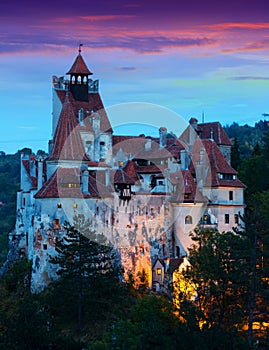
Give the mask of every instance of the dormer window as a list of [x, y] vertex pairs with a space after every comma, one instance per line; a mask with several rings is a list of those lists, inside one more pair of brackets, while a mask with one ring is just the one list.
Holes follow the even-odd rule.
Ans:
[[69, 182], [71, 183], [62, 183], [61, 186], [63, 188], [80, 188], [80, 183], [73, 183]]

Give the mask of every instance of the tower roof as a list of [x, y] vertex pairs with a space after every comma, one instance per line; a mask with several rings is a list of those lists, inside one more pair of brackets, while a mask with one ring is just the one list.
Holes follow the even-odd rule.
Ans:
[[51, 160], [85, 160], [89, 161], [84, 148], [80, 134], [78, 126], [79, 125], [72, 106], [68, 96], [67, 96], [62, 109], [56, 131], [54, 137], [54, 145], [51, 154], [49, 158]]
[[79, 51], [79, 53], [76, 58], [72, 66], [68, 72], [65, 74], [78, 74], [91, 75], [93, 74], [88, 68], [82, 56]]

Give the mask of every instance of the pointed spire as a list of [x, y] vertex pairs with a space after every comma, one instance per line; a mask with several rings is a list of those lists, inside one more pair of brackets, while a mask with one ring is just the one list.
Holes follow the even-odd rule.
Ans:
[[76, 58], [72, 66], [68, 72], [65, 74], [71, 75], [75, 75], [79, 74], [86, 75], [91, 75], [93, 74], [88, 68], [81, 54], [81, 50], [79, 47], [79, 53]]
[[56, 131], [54, 137], [54, 146], [51, 153], [49, 159], [60, 160], [89, 160], [85, 154], [85, 150], [83, 144], [78, 127], [78, 122], [71, 104], [68, 95], [66, 97], [60, 116]]

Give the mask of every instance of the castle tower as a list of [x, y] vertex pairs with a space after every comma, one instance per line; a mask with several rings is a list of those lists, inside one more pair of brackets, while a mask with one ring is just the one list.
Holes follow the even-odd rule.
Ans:
[[79, 53], [70, 69], [66, 74], [70, 76], [70, 91], [72, 92], [73, 96], [76, 101], [83, 101], [87, 102], [88, 100], [88, 91], [89, 75], [93, 74], [88, 68], [82, 56], [81, 55], [81, 50], [79, 47]]

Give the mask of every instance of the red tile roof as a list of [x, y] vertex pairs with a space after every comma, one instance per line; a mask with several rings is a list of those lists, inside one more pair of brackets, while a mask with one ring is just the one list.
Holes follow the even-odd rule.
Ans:
[[231, 167], [223, 155], [214, 141], [210, 140], [204, 140], [200, 141], [196, 141], [194, 144], [193, 149], [192, 161], [190, 166], [190, 170], [193, 174], [195, 173], [194, 164], [200, 161], [200, 154], [202, 147], [205, 151], [205, 157], [206, 167], [208, 170], [206, 181], [207, 186], [217, 187], [221, 186], [230, 187], [239, 187], [244, 188], [245, 186], [241, 181], [236, 178], [235, 180], [225, 180], [220, 178], [218, 174], [228, 174], [232, 176], [236, 176], [237, 174], [236, 170]]
[[228, 136], [227, 135], [219, 122], [211, 122], [209, 123], [205, 123], [197, 124], [197, 128], [196, 130], [190, 125], [184, 130], [180, 137], [180, 139], [188, 144], [190, 143], [192, 139], [198, 136], [201, 140], [204, 140], [213, 138], [217, 145], [224, 145], [231, 146], [232, 144]]
[[172, 173], [170, 174], [170, 178], [173, 184], [176, 185], [176, 189], [174, 194], [172, 200], [176, 202], [187, 203], [199, 202], [204, 202], [204, 199], [202, 195], [198, 189], [193, 177], [190, 171], [188, 170], [183, 170], [181, 171], [176, 173]]
[[97, 170], [99, 171], [90, 171], [89, 174], [89, 191], [90, 197], [97, 198], [108, 198], [112, 197], [112, 194], [114, 191], [113, 183], [110, 180], [110, 184], [106, 185], [106, 171], [102, 170]]
[[125, 166], [124, 169], [125, 172], [128, 176], [136, 181], [139, 181], [139, 178], [136, 171], [136, 166], [134, 162], [130, 160], [129, 160]]
[[151, 138], [151, 146], [149, 150], [146, 150], [145, 147], [147, 140], [144, 136], [131, 136], [117, 135], [113, 135], [112, 142], [113, 140], [113, 152], [114, 156], [120, 149], [129, 157], [131, 157], [134, 159], [146, 159], [150, 160], [159, 159], [165, 159], [173, 157], [178, 158], [180, 157], [180, 151], [186, 147], [183, 142], [176, 138], [167, 138], [167, 144], [165, 148], [160, 148], [160, 142], [159, 138]]
[[180, 265], [182, 264], [183, 260], [182, 258], [166, 258], [168, 259], [162, 258], [158, 258], [155, 262], [153, 266], [153, 269], [156, 264], [157, 261], [161, 261], [160, 262], [163, 266], [165, 268], [167, 264], [168, 268], [167, 271], [164, 271], [171, 274], [176, 270], [177, 270]]
[[51, 153], [48, 160], [85, 160], [89, 160], [86, 154], [80, 134], [79, 130], [78, 121], [68, 97], [66, 97], [60, 116], [54, 137], [54, 145]]
[[142, 173], [140, 174], [147, 173], [153, 173], [151, 174], [158, 173], [163, 173], [166, 168], [165, 166], [158, 166], [154, 165], [140, 166], [136, 165], [136, 169], [137, 173]]
[[[88, 101], [79, 101], [75, 100], [71, 92], [69, 92], [69, 100], [71, 104], [71, 107], [75, 116], [78, 116], [78, 112], [82, 107], [85, 113], [84, 120], [85, 126], [80, 126], [81, 130], [85, 129], [88, 131], [93, 131], [90, 121], [90, 119], [88, 116], [95, 112], [98, 112], [100, 116], [100, 132], [112, 132], [112, 128], [110, 123], [99, 93], [88, 93]], [[63, 90], [55, 90], [62, 104], [64, 104], [66, 92]]]
[[227, 135], [223, 128], [219, 122], [210, 122], [208, 123], [202, 123], [198, 124], [199, 136], [202, 139], [211, 139], [212, 136], [217, 145], [225, 145], [230, 146], [232, 145], [231, 141]]
[[126, 173], [123, 169], [119, 169], [115, 171], [114, 178], [114, 183], [117, 184], [127, 184], [134, 185], [136, 181], [132, 178], [126, 174]]
[[74, 62], [71, 68], [70, 69], [66, 74], [82, 74], [91, 75], [93, 74], [88, 68], [83, 58], [80, 53], [79, 53]]
[[[52, 175], [47, 182], [45, 182], [41, 189], [36, 193], [35, 198], [81, 198], [88, 196], [82, 192], [80, 187], [81, 179], [81, 174], [79, 168], [58, 168]], [[78, 187], [68, 187], [68, 184], [77, 184]]]

